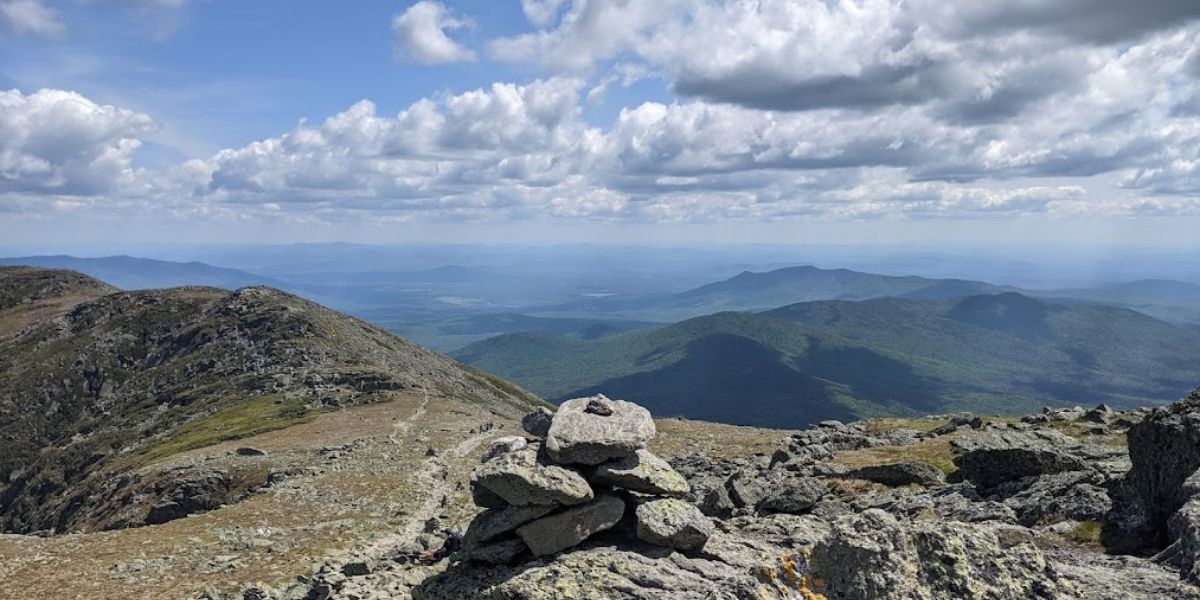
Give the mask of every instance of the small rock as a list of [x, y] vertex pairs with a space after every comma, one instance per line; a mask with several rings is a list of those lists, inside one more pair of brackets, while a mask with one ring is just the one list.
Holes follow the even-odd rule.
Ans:
[[497, 439], [489, 446], [482, 459], [485, 463], [505, 453], [524, 449], [529, 444], [525, 438], [517, 436], [510, 436]]
[[686, 502], [675, 499], [658, 499], [641, 504], [635, 511], [637, 523], [637, 536], [642, 540], [655, 545], [673, 548], [680, 550], [695, 550], [703, 547], [713, 530], [713, 525], [698, 508]]
[[267, 452], [260, 449], [248, 446], [242, 446], [235, 449], [234, 453], [239, 456], [263, 456], [267, 455]]
[[553, 414], [547, 409], [543, 407], [539, 407], [538, 409], [522, 418], [521, 425], [525, 431], [534, 436], [541, 438], [545, 438], [549, 431], [553, 418]]
[[357, 557], [343, 564], [340, 572], [348, 577], [357, 577], [369, 575], [375, 570], [375, 561], [368, 557]]

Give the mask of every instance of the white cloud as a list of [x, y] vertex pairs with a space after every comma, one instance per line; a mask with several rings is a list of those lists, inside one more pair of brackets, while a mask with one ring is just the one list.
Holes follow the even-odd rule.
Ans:
[[24, 35], [34, 35], [48, 37], [56, 37], [62, 35], [66, 29], [60, 12], [43, 4], [40, 0], [13, 0], [0, 3], [0, 20], [13, 32]]
[[59, 195], [94, 195], [117, 189], [128, 190], [135, 186], [137, 173], [131, 164], [132, 154], [141, 144], [141, 138], [155, 130], [156, 124], [149, 116], [133, 111], [97, 104], [76, 93], [56, 90], [42, 90], [26, 95], [17, 90], [0, 92], [0, 192], [39, 193]]
[[522, 9], [528, 20], [534, 24], [543, 26], [549, 24], [555, 20], [564, 4], [568, 0], [521, 0]]
[[474, 26], [470, 20], [453, 16], [442, 3], [424, 0], [414, 4], [404, 12], [393, 18], [392, 27], [395, 36], [398, 56], [403, 59], [425, 64], [438, 64], [476, 60], [473, 52], [447, 36], [446, 31]]
[[[150, 124], [146, 116], [103, 106], [133, 129], [101, 132], [93, 143], [50, 144], [80, 149], [85, 158], [67, 159], [25, 141], [5, 144], [0, 194], [76, 195], [76, 203], [142, 202], [222, 218], [371, 219], [404, 222], [439, 220], [603, 219], [653, 222], [982, 218], [1034, 215], [1128, 215], [1196, 214], [1200, 185], [1200, 22], [1191, 19], [1193, 5], [1153, 0], [1154, 15], [1128, 15], [1129, 28], [1120, 28], [1124, 7], [1102, 6], [1078, 24], [1025, 1], [993, 19], [994, 0], [968, 5], [920, 0], [802, 1], [630, 0], [603, 2], [538, 0], [521, 4], [537, 32], [491, 43], [491, 56], [537, 63], [554, 73], [525, 84], [496, 83], [465, 92], [434, 94], [390, 115], [366, 99], [318, 123], [302, 123], [286, 133], [151, 172], [132, 170], [129, 157]], [[422, 2], [396, 18], [397, 37], [409, 58], [429, 63], [474, 57], [444, 33], [467, 24], [436, 3]], [[610, 85], [667, 81], [676, 98], [630, 102]], [[628, 103], [607, 122], [596, 121], [614, 98]], [[25, 123], [6, 105], [0, 123]], [[55, 135], [55, 120], [43, 120], [47, 137]]]

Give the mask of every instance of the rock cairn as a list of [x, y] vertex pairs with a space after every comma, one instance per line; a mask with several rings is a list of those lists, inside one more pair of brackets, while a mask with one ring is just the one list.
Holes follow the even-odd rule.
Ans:
[[597, 533], [624, 528], [646, 543], [685, 551], [700, 549], [707, 541], [713, 525], [695, 506], [678, 498], [691, 492], [687, 480], [665, 461], [645, 449], [657, 432], [649, 411], [633, 403], [597, 396], [565, 401], [555, 414], [543, 409], [527, 416], [521, 423], [532, 439], [513, 437], [499, 439], [485, 452], [482, 463], [472, 474], [471, 484], [474, 502], [485, 509], [468, 525], [460, 557], [466, 560], [497, 564], [514, 562], [528, 553], [542, 557], [573, 548]]

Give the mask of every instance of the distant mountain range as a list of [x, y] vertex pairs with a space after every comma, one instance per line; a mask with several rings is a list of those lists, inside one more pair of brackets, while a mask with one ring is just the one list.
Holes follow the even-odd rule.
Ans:
[[935, 299], [1008, 291], [1013, 289], [982, 282], [956, 279], [932, 279], [914, 276], [898, 277], [859, 272], [843, 269], [822, 269], [811, 266], [793, 266], [760, 273], [745, 271], [731, 278], [673, 294], [635, 297], [617, 296], [585, 299], [554, 308], [558, 310], [620, 315], [629, 318], [663, 321], [673, 321], [728, 310], [745, 311], [764, 310], [799, 302], [822, 300], [861, 300], [884, 297], [905, 297]]
[[618, 319], [560, 318], [538, 317], [515, 313], [472, 315], [400, 325], [390, 328], [393, 332], [405, 338], [441, 352], [448, 352], [487, 338], [510, 333], [529, 332], [553, 334], [575, 339], [595, 339], [637, 329], [662, 325], [658, 323]]
[[0, 265], [11, 266], [29, 266], [56, 269], [68, 269], [85, 274], [122, 289], [156, 289], [192, 285], [210, 286], [231, 290], [254, 285], [264, 285], [282, 287], [279, 281], [234, 269], [218, 267], [199, 262], [175, 262], [125, 256], [115, 256], [96, 258], [81, 258], [62, 255], [0, 258]]
[[[1045, 404], [1107, 404], [1132, 406], [1172, 400], [1193, 387], [1200, 376], [1200, 330], [1168, 323], [1128, 309], [1082, 303], [1046, 302], [1013, 292], [948, 299], [884, 298], [861, 301], [819, 301], [794, 304], [763, 313], [725, 312], [589, 341], [546, 334], [513, 333], [470, 345], [452, 354], [468, 364], [509, 379], [553, 401], [598, 391], [643, 402], [657, 413], [743, 424], [794, 427], [824, 419], [969, 410], [986, 414], [1027, 412]], [[904, 293], [919, 295], [939, 283], [924, 286], [895, 284]]]

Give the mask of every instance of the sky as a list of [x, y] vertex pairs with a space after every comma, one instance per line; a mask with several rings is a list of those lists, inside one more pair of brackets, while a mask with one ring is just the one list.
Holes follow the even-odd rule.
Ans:
[[609, 0], [318, 1], [279, 0], [0, 0], [0, 243], [409, 242], [931, 243], [1010, 242], [1198, 246], [1200, 226], [1200, 3], [1195, 0]]

